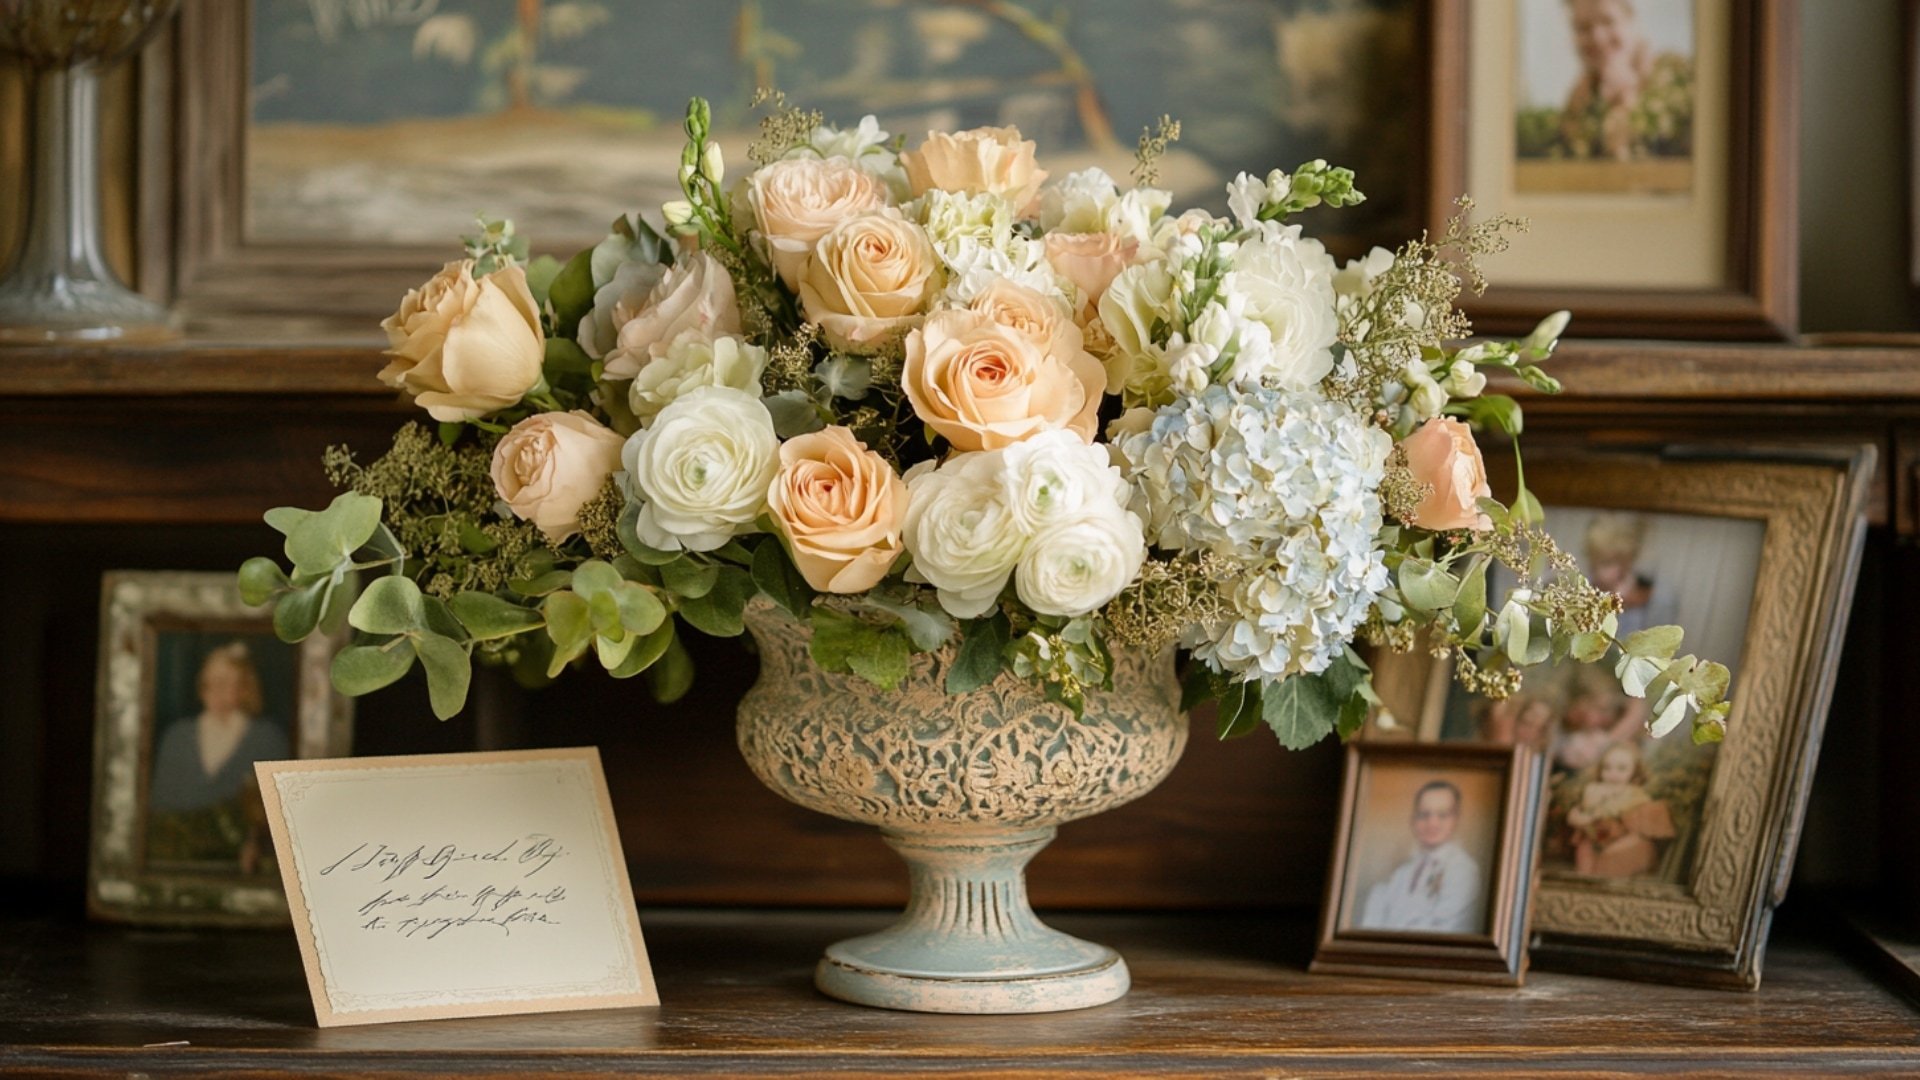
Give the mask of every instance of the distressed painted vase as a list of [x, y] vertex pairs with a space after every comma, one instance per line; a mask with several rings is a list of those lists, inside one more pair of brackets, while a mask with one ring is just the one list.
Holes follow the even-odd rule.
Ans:
[[761, 781], [790, 801], [821, 813], [876, 826], [909, 868], [910, 899], [900, 920], [883, 931], [830, 945], [816, 968], [816, 986], [830, 996], [867, 1006], [945, 1013], [1032, 1013], [1086, 1008], [1118, 999], [1131, 985], [1127, 966], [1117, 951], [1050, 929], [1030, 909], [1024, 875], [1026, 863], [1055, 836], [1057, 826], [1122, 805], [1150, 791], [1170, 773], [1186, 745], [1187, 723], [1180, 711], [1171, 649], [1157, 657], [1116, 650], [1113, 691], [1089, 694], [1084, 719], [1045, 701], [1039, 689], [1009, 674], [972, 693], [948, 696], [942, 686], [956, 647], [914, 657], [910, 676], [891, 692], [856, 677], [823, 672], [809, 658], [810, 631], [761, 598], [747, 609], [747, 626], [760, 647], [761, 674], [739, 707], [737, 733], [743, 756]]

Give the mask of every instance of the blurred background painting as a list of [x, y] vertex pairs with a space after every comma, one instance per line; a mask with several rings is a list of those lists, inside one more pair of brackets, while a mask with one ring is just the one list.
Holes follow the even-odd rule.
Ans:
[[772, 85], [841, 124], [875, 113], [882, 127], [915, 142], [927, 129], [1013, 123], [1039, 142], [1043, 164], [1056, 175], [1097, 164], [1125, 183], [1139, 133], [1165, 113], [1183, 122], [1183, 136], [1161, 168], [1177, 200], [1224, 211], [1223, 185], [1238, 170], [1262, 172], [1320, 156], [1356, 169], [1371, 201], [1316, 227], [1345, 236], [1337, 248], [1416, 229], [1418, 138], [1408, 100], [1420, 91], [1412, 0], [718, 0], [699, 4], [668, 0], [254, 0], [247, 228], [254, 241], [449, 244], [479, 211], [512, 217], [541, 250], [592, 241], [616, 213], [674, 197], [686, 97], [708, 96], [730, 160], [740, 169], [757, 118], [748, 109], [755, 86]]

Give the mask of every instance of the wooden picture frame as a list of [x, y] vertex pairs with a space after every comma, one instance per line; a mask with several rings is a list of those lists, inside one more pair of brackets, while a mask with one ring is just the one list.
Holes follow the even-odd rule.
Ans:
[[[1358, 740], [1347, 746], [1340, 821], [1312, 971], [1519, 986], [1524, 981], [1544, 783], [1544, 760], [1529, 747], [1468, 744], [1423, 744]], [[1416, 812], [1442, 778], [1480, 770], [1497, 775], [1498, 819], [1482, 832], [1491, 843], [1492, 864], [1488, 869], [1483, 932], [1366, 928], [1354, 914], [1357, 904], [1372, 904], [1377, 891], [1398, 893], [1399, 873], [1366, 884], [1353, 879], [1363, 839], [1377, 830], [1360, 816], [1386, 813], [1398, 819], [1399, 802], [1382, 809], [1369, 789], [1373, 770], [1406, 769], [1410, 781], [1425, 785], [1414, 788]], [[1411, 887], [1438, 886], [1442, 880], [1415, 846]], [[1452, 792], [1456, 818], [1462, 814], [1460, 788]]]
[[[1729, 139], [1727, 144], [1724, 285], [1701, 288], [1521, 286], [1501, 285], [1498, 256], [1490, 263], [1494, 285], [1481, 296], [1464, 295], [1463, 304], [1481, 333], [1524, 333], [1546, 314], [1562, 309], [1576, 312], [1575, 336], [1753, 340], [1791, 339], [1797, 327], [1798, 0], [1731, 0]], [[1437, 236], [1456, 213], [1455, 200], [1469, 194], [1472, 91], [1468, 82], [1475, 66], [1472, 20], [1475, 4], [1516, 0], [1433, 0], [1429, 14], [1431, 116], [1429, 222]]]
[[[103, 577], [95, 735], [92, 828], [86, 905], [91, 916], [104, 920], [165, 925], [285, 926], [289, 914], [278, 876], [265, 858], [273, 852], [266, 820], [250, 813], [260, 799], [249, 791], [254, 755], [311, 758], [344, 756], [351, 749], [351, 703], [332, 689], [329, 666], [344, 635], [319, 633], [296, 645], [279, 642], [268, 614], [242, 602], [232, 573], [113, 571]], [[225, 764], [200, 777], [208, 786], [205, 806], [169, 808], [178, 828], [163, 833], [153, 811], [163, 766], [183, 760], [203, 765], [208, 749], [183, 728], [176, 739], [173, 727], [193, 723], [180, 684], [183, 672], [194, 669], [203, 680], [216, 652], [229, 654], [236, 647], [260, 701], [251, 709], [240, 740], [211, 750]], [[189, 843], [208, 836], [240, 853], [226, 860], [187, 850]], [[214, 787], [238, 783], [238, 795], [213, 802]], [[155, 854], [156, 836], [169, 847], [167, 857]]]
[[[1647, 452], [1536, 454], [1528, 456], [1528, 486], [1552, 514], [1559, 507], [1741, 519], [1763, 523], [1752, 596], [1733, 691], [1734, 708], [1709, 778], [1690, 864], [1681, 882], [1657, 881], [1648, 877], [1586, 878], [1543, 871], [1536, 914], [1534, 957], [1544, 967], [1658, 981], [1749, 989], [1759, 986], [1771, 913], [1784, 897], [1809, 792], [1866, 530], [1864, 514], [1876, 453], [1870, 444], [1771, 448], [1677, 446]], [[1448, 663], [1417, 652], [1376, 656], [1376, 668], [1391, 685], [1445, 683]], [[1422, 739], [1440, 738], [1441, 719], [1430, 711], [1412, 725]], [[1423, 679], [1408, 676], [1409, 666], [1426, 670]], [[1445, 694], [1426, 693], [1427, 707]]]

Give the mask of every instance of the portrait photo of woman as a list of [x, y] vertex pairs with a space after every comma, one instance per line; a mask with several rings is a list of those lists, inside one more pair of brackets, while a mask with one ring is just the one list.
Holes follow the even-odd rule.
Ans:
[[248, 875], [272, 872], [271, 851], [253, 768], [254, 762], [290, 758], [289, 718], [293, 715], [290, 649], [267, 635], [231, 635], [194, 631], [171, 631], [160, 634], [155, 680], [156, 731], [148, 791], [146, 850], [149, 865], [216, 865]]

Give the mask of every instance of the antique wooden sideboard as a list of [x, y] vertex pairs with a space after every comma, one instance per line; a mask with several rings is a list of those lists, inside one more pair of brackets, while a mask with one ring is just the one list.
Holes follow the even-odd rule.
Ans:
[[[1911, 912], [1920, 910], [1920, 728], [1904, 721], [1920, 692], [1920, 633], [1911, 614], [1920, 570], [1920, 348], [1902, 345], [1742, 346], [1570, 342], [1554, 363], [1569, 393], [1527, 400], [1530, 446], [1848, 440], [1879, 448], [1870, 540], [1795, 880], [1758, 994], [1687, 990], [1539, 971], [1517, 992], [1306, 975], [1310, 915], [1322, 897], [1338, 784], [1337, 748], [1287, 755], [1266, 739], [1219, 744], [1202, 716], [1186, 758], [1163, 788], [1135, 804], [1069, 828], [1032, 869], [1036, 903], [1119, 945], [1135, 963], [1136, 991], [1122, 1003], [1087, 1013], [1005, 1019], [924, 1017], [845, 1008], [814, 995], [804, 975], [821, 943], [882, 921], [905, 891], [893, 856], [866, 831], [788, 806], [756, 783], [733, 748], [732, 709], [755, 664], [738, 642], [695, 641], [701, 676], [688, 699], [665, 709], [600, 676], [575, 678], [534, 696], [487, 677], [466, 714], [443, 724], [430, 718], [423, 689], [409, 681], [358, 703], [356, 753], [589, 744], [601, 747], [666, 1005], [657, 1012], [444, 1022], [315, 1031], [290, 934], [90, 928], [83, 920], [100, 573], [121, 568], [227, 569], [278, 544], [259, 516], [270, 505], [323, 503], [331, 494], [317, 460], [329, 443], [375, 455], [412, 409], [375, 381], [376, 349], [358, 344], [301, 347], [195, 344], [144, 350], [31, 348], [0, 353], [0, 560], [7, 582], [0, 662], [0, 913], [0, 1075], [339, 1072], [358, 1074], [890, 1075], [972, 1069], [995, 1075], [1523, 1075], [1637, 1072], [1796, 1076], [1920, 1070]], [[1867, 929], [1877, 906], [1909, 914]]]

